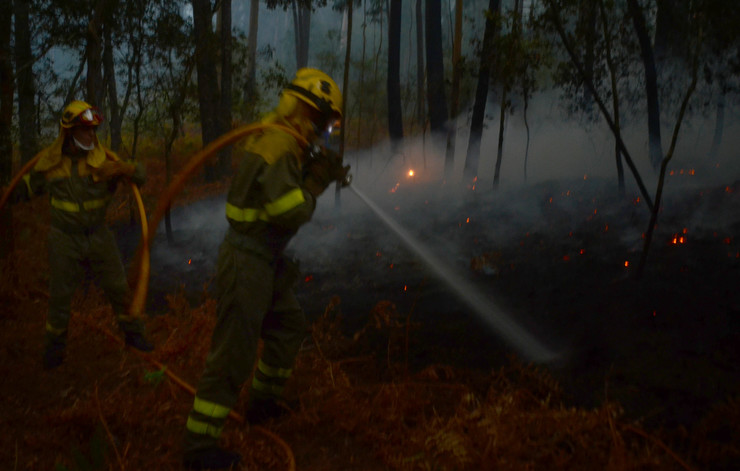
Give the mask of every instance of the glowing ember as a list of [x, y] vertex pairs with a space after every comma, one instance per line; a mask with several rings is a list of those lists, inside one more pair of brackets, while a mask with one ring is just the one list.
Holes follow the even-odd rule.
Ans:
[[680, 245], [685, 243], [686, 242], [686, 238], [685, 237], [681, 235], [675, 234], [672, 239], [671, 242], [673, 245]]
[[563, 261], [569, 261], [570, 259], [569, 255], [564, 255], [563, 257]]
[[397, 182], [393, 188], [388, 191], [391, 193], [395, 193], [398, 189], [400, 185], [401, 184]]
[[580, 249], [579, 254], [583, 255], [585, 252], [585, 250], [584, 249]]
[[408, 172], [408, 176], [411, 177], [415, 176], [414, 175], [414, 171], [413, 170], [409, 170]]
[[629, 267], [629, 261], [625, 261], [624, 263], [624, 267]]
[[470, 218], [469, 217], [466, 219], [466, 223], [469, 223], [470, 222]]
[[313, 275], [307, 275], [306, 277], [305, 275], [304, 282], [306, 282], [307, 283], [313, 280]]
[[188, 264], [190, 265], [192, 263], [192, 259], [188, 259]]

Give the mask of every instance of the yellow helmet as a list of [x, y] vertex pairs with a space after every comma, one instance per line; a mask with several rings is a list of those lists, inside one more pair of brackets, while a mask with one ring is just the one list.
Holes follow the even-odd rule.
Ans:
[[70, 128], [77, 125], [92, 126], [97, 126], [102, 123], [103, 118], [95, 107], [83, 101], [75, 100], [70, 103], [64, 110], [60, 122], [61, 128]]
[[285, 87], [284, 93], [296, 97], [321, 112], [322, 117], [326, 118], [326, 122], [332, 122], [342, 117], [342, 96], [338, 86], [330, 76], [320, 70], [311, 68], [302, 68], [297, 71], [296, 76], [292, 82]]

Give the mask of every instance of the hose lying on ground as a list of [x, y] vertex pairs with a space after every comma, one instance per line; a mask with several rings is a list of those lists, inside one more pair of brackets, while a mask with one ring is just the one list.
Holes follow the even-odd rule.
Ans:
[[[179, 377], [163, 364], [155, 359], [149, 354], [144, 353], [128, 346], [128, 350], [134, 353], [160, 371], [164, 372], [173, 382], [195, 397], [196, 392], [195, 388]], [[295, 471], [295, 459], [292, 451], [288, 444], [274, 433], [260, 426], [251, 426], [251, 429], [259, 432], [274, 441], [285, 452], [289, 471]], [[93, 329], [97, 330], [116, 343], [121, 346], [125, 346], [123, 340], [108, 330], [92, 322], [84, 316], [82, 318], [83, 322]], [[241, 425], [245, 425], [247, 423], [243, 417], [232, 409], [227, 416], [234, 420]]]

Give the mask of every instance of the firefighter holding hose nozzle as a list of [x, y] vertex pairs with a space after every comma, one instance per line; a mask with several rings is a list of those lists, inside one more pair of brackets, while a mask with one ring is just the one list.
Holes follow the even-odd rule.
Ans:
[[96, 136], [97, 126], [104, 120], [95, 107], [83, 101], [73, 101], [64, 109], [60, 122], [60, 131], [55, 141], [34, 158], [38, 160], [11, 194], [11, 200], [16, 203], [46, 192], [50, 197], [50, 228], [48, 236], [49, 276], [49, 304], [44, 339], [43, 368], [50, 369], [58, 367], [64, 360], [72, 296], [82, 281], [85, 270], [89, 271], [108, 297], [119, 325], [125, 336], [125, 343], [146, 353], [154, 348], [145, 338], [143, 322], [138, 318], [127, 314], [131, 293], [114, 236], [105, 223], [106, 211], [121, 179], [129, 179], [138, 185], [145, 181], [145, 171], [141, 164], [122, 160], [115, 154], [101, 145]]
[[[247, 138], [244, 147], [246, 153], [233, 179], [227, 196], [226, 215], [229, 227], [219, 250], [216, 276], [217, 320], [208, 357], [186, 425], [183, 463], [187, 469], [222, 469], [231, 467], [241, 459], [240, 454], [219, 448], [218, 441], [228, 414], [237, 402], [242, 386], [255, 370], [249, 392], [247, 418], [252, 425], [280, 415], [287, 410], [281, 400], [284, 387], [290, 375], [301, 344], [307, 332], [305, 316], [292, 289], [299, 276], [297, 264], [284, 254], [285, 247], [301, 226], [310, 220], [316, 207], [316, 200], [332, 182], [349, 183], [348, 166], [343, 166], [340, 156], [310, 144], [321, 140], [342, 115], [342, 98], [338, 85], [326, 74], [316, 69], [304, 68], [298, 70], [294, 79], [282, 92], [278, 105], [262, 122], [280, 126], [267, 127]], [[288, 127], [304, 138], [303, 142], [280, 127]], [[258, 343], [261, 338], [264, 342], [261, 357], [257, 359]]]

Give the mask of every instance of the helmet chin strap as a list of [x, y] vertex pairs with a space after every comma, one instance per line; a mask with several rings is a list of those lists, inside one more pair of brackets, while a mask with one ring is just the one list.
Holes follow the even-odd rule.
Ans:
[[93, 150], [95, 146], [94, 141], [92, 142], [88, 145], [84, 145], [78, 140], [73, 135], [73, 139], [76, 146], [81, 149], [86, 151]]

